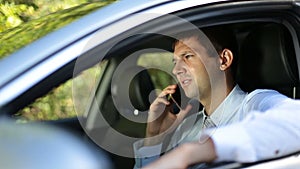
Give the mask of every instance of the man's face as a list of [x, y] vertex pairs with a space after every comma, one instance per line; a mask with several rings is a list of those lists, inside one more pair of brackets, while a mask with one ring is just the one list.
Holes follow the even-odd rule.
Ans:
[[[185, 92], [186, 96], [190, 98], [194, 98], [200, 100], [211, 96], [211, 86], [209, 74], [208, 72], [214, 71], [218, 71], [217, 65], [218, 57], [212, 57], [208, 56], [206, 50], [199, 42], [195, 36], [190, 38], [182, 39], [175, 45], [174, 54], [174, 64], [173, 73], [177, 78], [180, 84]], [[208, 67], [210, 71], [207, 70]]]

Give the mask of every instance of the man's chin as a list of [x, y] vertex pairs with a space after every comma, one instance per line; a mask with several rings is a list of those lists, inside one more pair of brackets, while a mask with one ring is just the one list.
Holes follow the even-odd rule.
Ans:
[[198, 99], [198, 94], [194, 94], [196, 93], [194, 92], [185, 91], [185, 94], [188, 98], [193, 99]]

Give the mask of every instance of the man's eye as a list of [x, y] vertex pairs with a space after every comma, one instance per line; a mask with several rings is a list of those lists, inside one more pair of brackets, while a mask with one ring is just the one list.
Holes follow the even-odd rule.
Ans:
[[173, 59], [172, 62], [175, 66], [176, 64], [176, 60]]
[[193, 56], [192, 54], [188, 54], [183, 57], [186, 59], [188, 59]]

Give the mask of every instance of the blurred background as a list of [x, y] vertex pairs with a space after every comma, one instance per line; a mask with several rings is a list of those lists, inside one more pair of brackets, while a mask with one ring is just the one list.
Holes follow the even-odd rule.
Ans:
[[[31, 104], [13, 115], [17, 120], [17, 124], [9, 119], [4, 118], [0, 118], [0, 168], [13, 169], [53, 169], [51, 168], [60, 169], [109, 169], [112, 167], [109, 159], [103, 151], [83, 138], [76, 132], [43, 123], [31, 123], [29, 122], [52, 121], [73, 118], [77, 118], [73, 103], [72, 94], [72, 81], [70, 80], [51, 90], [48, 94], [37, 99]], [[90, 13], [115, 1], [116, 0], [13, 0], [0, 0], [0, 60], [8, 56], [19, 49], [44, 36]]]
[[[2, 59], [21, 48], [30, 43], [66, 25], [95, 10], [105, 6], [116, 1], [114, 0], [38, 0], [0, 0], [0, 59]], [[23, 123], [30, 121], [37, 121], [54, 120], [71, 118], [75, 118], [76, 114], [72, 98], [72, 81], [71, 79], [53, 90], [45, 96], [37, 99], [35, 102], [21, 110], [17, 114], [18, 122]]]

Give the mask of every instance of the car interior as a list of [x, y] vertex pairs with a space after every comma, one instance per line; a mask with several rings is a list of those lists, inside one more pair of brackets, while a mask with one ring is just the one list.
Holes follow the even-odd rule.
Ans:
[[[117, 155], [113, 153], [116, 150], [133, 155], [133, 142], [145, 137], [147, 111], [155, 96], [155, 89], [163, 89], [166, 85], [176, 83], [176, 80], [170, 71], [173, 68], [171, 64], [161, 63], [160, 58], [162, 56], [171, 63], [173, 43], [174, 39], [168, 36], [152, 33], [143, 33], [124, 38], [114, 39], [85, 53], [81, 58], [89, 61], [81, 64], [75, 77], [73, 71], [76, 64], [75, 60], [59, 70], [24, 94], [6, 106], [2, 108], [10, 116], [36, 99], [44, 95], [67, 80], [81, 75], [81, 71], [92, 68], [97, 64], [105, 61], [106, 63], [102, 74], [97, 79], [97, 86], [83, 116], [67, 119], [44, 122], [70, 129], [73, 132], [80, 133], [85, 140], [103, 144], [110, 144], [112, 137], [116, 140], [119, 138], [116, 133], [134, 138], [125, 144], [111, 146], [109, 150], [104, 149], [110, 156], [116, 168], [133, 168], [134, 162], [134, 158]], [[261, 88], [268, 89], [274, 89], [291, 98], [300, 98], [299, 71], [298, 65], [300, 64], [299, 43], [298, 37], [294, 28], [289, 25], [288, 22], [264, 20], [255, 21], [250, 20], [227, 23], [219, 22], [218, 26], [225, 26], [231, 29], [235, 32], [239, 46], [238, 67], [236, 77], [237, 82], [243, 90], [250, 92], [253, 90]], [[159, 62], [159, 66], [140, 64], [139, 61], [144, 56], [149, 56], [150, 60]], [[207, 27], [208, 23], [196, 20], [192, 22], [200, 28]], [[115, 44], [106, 54], [104, 57], [98, 57], [109, 44]], [[214, 167], [225, 163], [218, 164], [209, 164], [205, 167]], [[159, 84], [160, 78], [166, 80], [163, 84]], [[261, 162], [250, 164], [240, 164], [243, 165], [253, 165]], [[142, 63], [147, 63], [148, 59]]]
[[[299, 77], [295, 47], [297, 44], [288, 29], [282, 24], [266, 22], [260, 23], [242, 23], [226, 25], [236, 32], [240, 47], [237, 73], [236, 78], [237, 82], [243, 90], [250, 92], [256, 89], [274, 89], [291, 98], [299, 98], [299, 93], [296, 88], [299, 88]], [[155, 78], [156, 74], [151, 74], [150, 69], [134, 64], [134, 60], [132, 60], [132, 65], [127, 65], [117, 79], [112, 80], [112, 86], [111, 90], [106, 90], [105, 99], [99, 103], [100, 111], [104, 117], [114, 129], [123, 134], [133, 137], [140, 138], [144, 137], [146, 124], [142, 123], [136, 122], [137, 117], [145, 121], [147, 116], [142, 113], [137, 116], [131, 116], [129, 121], [116, 107], [116, 105], [128, 105], [121, 110], [126, 110], [132, 114], [135, 110], [143, 111], [147, 111], [150, 105], [148, 98], [151, 93], [155, 88], [151, 77]], [[143, 39], [148, 36], [151, 36], [144, 43], [140, 43], [131, 49], [139, 50], [147, 48], [162, 48], [168, 52], [172, 52], [172, 39], [159, 35], [143, 35]], [[116, 55], [123, 59], [135, 52], [128, 50], [127, 51], [116, 45], [117, 50], [113, 50], [112, 54], [108, 54], [108, 60], [118, 62], [114, 66], [121, 64], [122, 60], [117, 60]], [[113, 155], [115, 160], [119, 161], [118, 165], [132, 167], [135, 161], [132, 159]], [[103, 128], [96, 127], [90, 130], [90, 135], [98, 135], [95, 133], [104, 132]], [[100, 138], [96, 138], [96, 142], [105, 140], [105, 136]], [[109, 136], [114, 135], [108, 130]], [[132, 151], [132, 147], [125, 150]], [[100, 87], [103, 87], [100, 80]], [[113, 88], [119, 89], [121, 90], [113, 90]], [[140, 37], [131, 37], [135, 39]], [[132, 142], [128, 145], [132, 146]], [[123, 46], [121, 41], [120, 46]], [[162, 43], [166, 46], [161, 46]], [[154, 70], [163, 73], [159, 70]], [[119, 53], [121, 50], [123, 53]]]
[[286, 28], [278, 24], [266, 24], [258, 27], [253, 30], [247, 35], [242, 44], [240, 52], [240, 56], [238, 66], [237, 80], [244, 90], [249, 91], [259, 88], [275, 89], [292, 98], [300, 97], [296, 92], [296, 88], [299, 84], [299, 75], [293, 39]]

